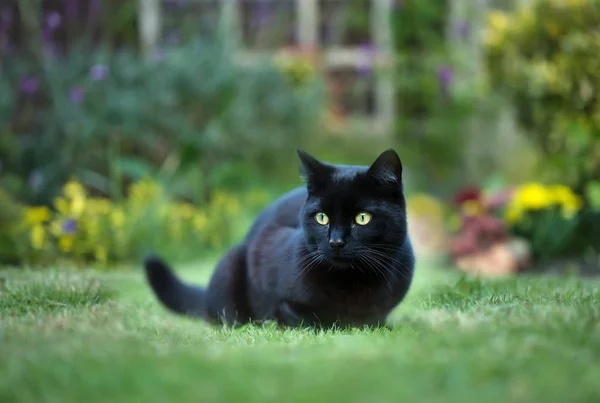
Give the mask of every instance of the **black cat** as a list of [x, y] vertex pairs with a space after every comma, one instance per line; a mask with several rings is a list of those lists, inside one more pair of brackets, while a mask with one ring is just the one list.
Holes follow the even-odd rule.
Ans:
[[207, 289], [184, 285], [158, 257], [148, 257], [144, 262], [149, 283], [162, 303], [176, 313], [201, 317], [213, 323], [223, 322], [233, 325], [271, 320], [287, 326], [360, 327], [365, 325], [383, 326], [389, 313], [402, 301], [411, 285], [415, 260], [407, 231], [406, 208], [402, 182], [402, 164], [396, 152], [390, 149], [382, 153], [370, 167], [333, 165], [321, 162], [303, 151], [298, 150], [306, 186], [293, 190], [276, 200], [259, 214], [245, 239], [228, 251], [219, 263]]

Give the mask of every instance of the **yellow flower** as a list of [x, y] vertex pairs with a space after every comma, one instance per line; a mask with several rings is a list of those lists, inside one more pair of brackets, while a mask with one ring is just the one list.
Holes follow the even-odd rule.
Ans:
[[50, 231], [53, 235], [58, 236], [62, 233], [63, 220], [59, 219], [55, 219], [57, 220], [52, 221], [50, 225]]
[[63, 192], [66, 197], [72, 199], [74, 199], [80, 197], [85, 197], [85, 190], [83, 186], [79, 183], [75, 181], [71, 180], [71, 181], [67, 182], [63, 188]]
[[71, 251], [74, 243], [74, 237], [69, 235], [64, 235], [66, 236], [61, 236], [59, 239], [59, 247], [63, 252], [67, 253]]
[[77, 196], [73, 198], [71, 206], [71, 212], [74, 216], [78, 217], [81, 216], [84, 211], [85, 207], [85, 196], [83, 195], [77, 195]]
[[122, 208], [118, 207], [111, 212], [111, 222], [114, 227], [119, 228], [123, 226], [125, 221], [125, 214]]
[[562, 213], [565, 218], [571, 218], [582, 208], [583, 202], [581, 198], [572, 191], [569, 187], [562, 185], [553, 185], [548, 188], [549, 193], [552, 195], [553, 202], [561, 206]]
[[111, 203], [109, 199], [101, 198], [93, 198], [88, 201], [88, 210], [90, 214], [95, 215], [109, 215], [111, 208]]
[[562, 185], [550, 185], [548, 189], [555, 203], [562, 204], [568, 204], [581, 205], [582, 201], [580, 197], [575, 194], [568, 186]]
[[473, 200], [466, 200], [462, 205], [462, 212], [467, 216], [474, 216], [479, 215], [483, 213], [483, 207], [479, 201]]
[[44, 223], [50, 220], [51, 211], [45, 205], [40, 207], [32, 207], [27, 209], [25, 215], [27, 223], [33, 226], [37, 224]]
[[63, 190], [64, 197], [57, 197], [54, 201], [54, 205], [59, 212], [64, 215], [71, 215], [77, 217], [82, 215], [86, 206], [86, 193], [84, 187], [76, 181], [70, 181], [64, 185]]
[[31, 243], [34, 249], [43, 249], [45, 244], [46, 238], [46, 234], [44, 228], [40, 225], [38, 224], [34, 226], [33, 227], [31, 231], [30, 236]]
[[162, 189], [159, 184], [149, 179], [145, 179], [141, 181], [130, 185], [129, 190], [129, 195], [132, 200], [139, 202], [146, 202], [150, 200], [155, 200], [160, 194]]
[[61, 197], [58, 197], [54, 199], [54, 205], [58, 212], [64, 215], [70, 214], [69, 213], [69, 204], [67, 200]]
[[523, 214], [523, 211], [519, 208], [513, 205], [506, 210], [505, 216], [508, 222], [512, 224], [517, 223], [521, 218]]
[[538, 183], [532, 183], [521, 186], [517, 191], [512, 203], [516, 206], [524, 209], [533, 210], [540, 210], [550, 206], [553, 201], [552, 196], [544, 186]]
[[508, 19], [507, 15], [503, 12], [498, 10], [492, 10], [488, 15], [488, 22], [491, 28], [496, 31], [501, 32], [507, 28], [508, 24]]

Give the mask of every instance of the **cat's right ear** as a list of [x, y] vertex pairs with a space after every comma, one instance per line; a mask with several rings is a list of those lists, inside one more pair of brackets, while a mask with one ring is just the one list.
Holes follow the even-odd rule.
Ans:
[[312, 182], [317, 178], [321, 178], [329, 173], [329, 167], [321, 162], [311, 155], [301, 149], [298, 148], [297, 151], [300, 161], [300, 174], [304, 181], [308, 182]]

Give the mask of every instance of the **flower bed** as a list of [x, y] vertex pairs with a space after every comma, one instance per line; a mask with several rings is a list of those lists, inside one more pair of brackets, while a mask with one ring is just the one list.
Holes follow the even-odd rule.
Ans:
[[[194, 255], [198, 258], [198, 248], [217, 249], [222, 248], [235, 237], [241, 224], [242, 210], [240, 198], [223, 192], [215, 192], [209, 203], [201, 207], [185, 202], [175, 201], [167, 195], [159, 184], [150, 180], [143, 180], [129, 186], [128, 197], [120, 201], [113, 201], [106, 198], [91, 197], [78, 181], [70, 181], [63, 188], [62, 194], [55, 199], [52, 206], [35, 206], [26, 208], [22, 221], [15, 232], [15, 237], [20, 239], [18, 254], [22, 263], [35, 264], [47, 264], [59, 261], [81, 265], [93, 263], [104, 268], [110, 264], [139, 258], [150, 251], [173, 254], [180, 258]], [[263, 192], [255, 191], [245, 195], [244, 206], [250, 208], [265, 204], [266, 196]]]
[[[492, 192], [474, 188], [463, 189], [446, 208], [447, 226], [444, 231], [450, 235], [445, 252], [454, 266], [466, 272], [493, 275], [498, 275], [549, 268], [555, 271], [575, 270], [600, 273], [599, 261], [600, 241], [600, 209], [591, 196], [582, 197], [566, 186], [559, 184], [526, 183], [520, 186]], [[409, 204], [428, 200], [425, 195], [409, 198]], [[419, 211], [419, 206], [412, 206], [411, 211]]]

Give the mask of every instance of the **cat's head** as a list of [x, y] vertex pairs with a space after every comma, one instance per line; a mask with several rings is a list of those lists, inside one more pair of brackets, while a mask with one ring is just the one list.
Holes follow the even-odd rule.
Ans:
[[395, 150], [389, 149], [379, 155], [370, 166], [357, 166], [335, 165], [322, 162], [302, 150], [298, 150], [301, 164], [301, 174], [306, 183], [308, 196], [302, 211], [302, 225], [308, 246], [313, 253], [325, 258], [332, 264], [338, 266], [350, 266], [368, 258], [372, 260], [384, 256], [389, 256], [396, 249], [404, 244], [407, 230], [406, 217], [406, 207], [402, 182], [402, 164]]

